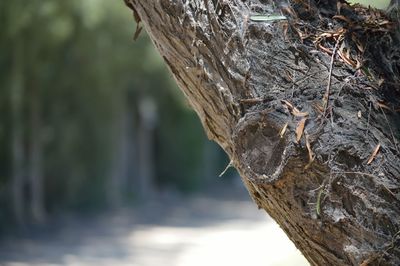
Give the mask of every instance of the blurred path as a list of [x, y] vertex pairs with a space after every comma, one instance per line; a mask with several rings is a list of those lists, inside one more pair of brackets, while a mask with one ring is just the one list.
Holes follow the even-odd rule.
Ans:
[[0, 265], [11, 266], [40, 265], [67, 265], [100, 266], [104, 265], [127, 266], [201, 266], [285, 265], [308, 265], [306, 261], [275, 223], [262, 211], [257, 210], [256, 205], [250, 201], [249, 197], [242, 189], [236, 191], [225, 192], [218, 196], [199, 195], [190, 198], [166, 197], [132, 210], [123, 210], [96, 217], [65, 217], [50, 229], [32, 234], [28, 237], [10, 238], [0, 241]]

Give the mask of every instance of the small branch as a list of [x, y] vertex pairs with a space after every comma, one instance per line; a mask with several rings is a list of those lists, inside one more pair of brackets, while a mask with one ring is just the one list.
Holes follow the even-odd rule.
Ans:
[[332, 74], [333, 66], [337, 50], [339, 44], [342, 38], [342, 36], [339, 36], [337, 40], [334, 48], [332, 53], [329, 71], [328, 84], [323, 99], [323, 108], [324, 110], [323, 115], [325, 118], [327, 107], [328, 107], [330, 90], [331, 86], [332, 78]]
[[223, 171], [219, 176], [220, 177], [222, 177], [226, 172], [229, 168], [233, 166], [233, 162], [232, 159]]

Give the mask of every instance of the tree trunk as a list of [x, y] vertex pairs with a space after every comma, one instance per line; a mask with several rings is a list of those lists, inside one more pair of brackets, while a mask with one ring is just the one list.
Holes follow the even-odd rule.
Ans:
[[313, 265], [400, 265], [400, 161], [398, 140], [400, 135], [399, 92], [400, 66], [399, 39], [384, 14], [379, 11], [350, 6], [334, 0], [317, 1], [299, 0], [294, 1], [240, 0], [164, 0], [154, 1], [125, 0], [132, 9], [137, 20], [141, 19], [155, 45], [160, 52], [182, 90], [200, 118], [209, 138], [215, 140], [227, 152], [256, 204], [272, 216], [309, 261]]
[[11, 113], [11, 124], [12, 122], [11, 131], [11, 164], [12, 186], [12, 202], [15, 219], [18, 225], [24, 225], [24, 215], [25, 211], [24, 200], [24, 184], [25, 184], [23, 167], [24, 163], [23, 132], [23, 109], [22, 105], [23, 93], [23, 59], [24, 61], [23, 52], [23, 42], [16, 41], [14, 49], [12, 66], [10, 99]]
[[118, 106], [116, 103], [114, 118], [112, 149], [113, 153], [113, 162], [111, 168], [111, 172], [109, 182], [109, 186], [107, 190], [109, 203], [112, 206], [116, 207], [120, 206], [122, 202], [123, 196], [127, 192], [123, 189], [127, 186], [129, 160], [128, 159], [129, 140], [128, 123], [129, 125], [128, 116], [128, 111], [124, 99], [120, 99], [123, 97], [118, 97]]
[[29, 162], [29, 173], [31, 197], [31, 209], [33, 220], [37, 223], [41, 223], [45, 221], [44, 192], [43, 185], [44, 187], [43, 172], [43, 153], [42, 136], [41, 131], [42, 127], [40, 95], [40, 90], [37, 86], [34, 81], [31, 85], [30, 112], [30, 137], [29, 141], [30, 145]]
[[153, 198], [155, 190], [155, 170], [154, 143], [154, 131], [157, 121], [157, 109], [155, 102], [151, 98], [143, 97], [139, 99], [138, 109], [139, 121], [137, 131], [138, 153], [138, 188], [139, 198], [142, 200], [147, 200]]

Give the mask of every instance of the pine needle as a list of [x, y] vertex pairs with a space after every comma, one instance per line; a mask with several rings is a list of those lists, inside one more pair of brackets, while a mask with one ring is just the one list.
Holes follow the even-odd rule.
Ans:
[[375, 158], [381, 146], [379, 143], [378, 144], [375, 148], [368, 161], [367, 160], [367, 165], [371, 164], [371, 163]]
[[288, 19], [284, 16], [280, 15], [253, 15], [255, 16], [250, 16], [250, 20], [257, 22], [270, 22], [282, 20], [286, 20]]
[[301, 119], [297, 126], [296, 131], [296, 142], [298, 143], [300, 140], [302, 136], [304, 129], [307, 118], [302, 118], [304, 119]]

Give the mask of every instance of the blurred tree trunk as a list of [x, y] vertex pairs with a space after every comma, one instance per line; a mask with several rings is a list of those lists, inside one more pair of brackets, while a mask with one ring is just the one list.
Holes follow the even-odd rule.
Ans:
[[133, 10], [137, 21], [141, 19], [146, 29], [192, 106], [198, 114], [209, 137], [219, 143], [229, 155], [255, 203], [273, 217], [312, 265], [400, 265], [400, 166], [399, 151], [400, 119], [399, 97], [400, 63], [399, 38], [383, 14], [377, 11], [350, 7], [344, 3], [332, 0], [318, 1], [302, 1], [228, 0], [169, 0], [149, 1], [125, 0]]
[[139, 99], [138, 111], [139, 118], [137, 138], [138, 148], [138, 179], [139, 197], [143, 200], [149, 199], [153, 197], [155, 188], [155, 170], [154, 143], [154, 130], [156, 125], [157, 115], [157, 111], [155, 103], [151, 98], [143, 97]]
[[128, 180], [129, 170], [129, 163], [130, 165], [129, 156], [130, 140], [129, 140], [132, 136], [129, 131], [129, 126], [131, 122], [129, 119], [130, 116], [124, 99], [120, 99], [116, 105], [117, 113], [114, 120], [114, 139], [113, 143], [114, 155], [112, 168], [112, 172], [110, 176], [110, 186], [108, 190], [109, 196], [109, 201], [110, 205], [115, 206], [119, 206], [122, 201], [122, 197], [127, 191]]
[[43, 155], [42, 134], [41, 130], [42, 126], [41, 112], [40, 91], [34, 80], [30, 85], [30, 102], [29, 100], [30, 108], [29, 112], [30, 118], [30, 137], [29, 142], [30, 146], [29, 163], [29, 173], [28, 173], [30, 182], [31, 202], [30, 201], [32, 214], [34, 222], [42, 223], [45, 219], [43, 174]]
[[24, 58], [23, 51], [23, 43], [17, 39], [13, 48], [11, 79], [10, 103], [11, 107], [11, 130], [12, 134], [11, 149], [11, 159], [12, 163], [11, 167], [12, 179], [12, 198], [13, 210], [16, 221], [19, 225], [24, 225], [24, 214], [25, 210], [24, 201], [24, 187], [25, 183], [24, 176], [24, 158], [23, 135], [23, 95], [24, 91], [23, 87], [24, 85], [23, 62]]

